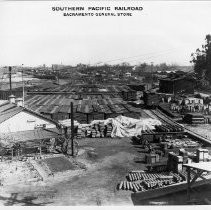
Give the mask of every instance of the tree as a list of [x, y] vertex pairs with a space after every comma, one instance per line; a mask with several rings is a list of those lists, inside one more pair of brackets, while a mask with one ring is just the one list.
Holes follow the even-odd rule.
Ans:
[[202, 80], [206, 80], [210, 82], [211, 84], [211, 35], [207, 34], [205, 39], [205, 43], [206, 44], [202, 45], [202, 49], [197, 48], [196, 52], [191, 54], [192, 59], [190, 62], [194, 64], [194, 72], [195, 72], [198, 79]]

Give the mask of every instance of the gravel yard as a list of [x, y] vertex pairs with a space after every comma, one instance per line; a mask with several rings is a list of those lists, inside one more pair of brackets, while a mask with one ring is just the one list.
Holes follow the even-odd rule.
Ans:
[[[128, 138], [92, 138], [90, 139], [83, 139], [79, 140], [79, 155], [73, 160], [86, 166], [86, 170], [81, 171], [72, 176], [65, 177], [65, 179], [54, 177], [56, 178], [39, 184], [33, 184], [33, 187], [25, 185], [15, 185], [4, 188], [4, 192], [11, 196], [12, 193], [17, 195], [15, 200], [23, 201], [25, 197], [30, 196], [34, 198], [32, 202], [36, 205], [55, 205], [133, 205], [130, 192], [117, 191], [116, 187], [118, 182], [125, 179], [125, 176], [128, 171], [136, 169], [144, 169], [144, 166], [134, 159], [143, 155], [144, 154], [138, 153], [139, 149], [135, 147], [131, 144], [131, 140]], [[68, 173], [72, 173], [70, 169]], [[24, 204], [20, 202], [20, 206]], [[5, 204], [3, 200], [1, 201]]]

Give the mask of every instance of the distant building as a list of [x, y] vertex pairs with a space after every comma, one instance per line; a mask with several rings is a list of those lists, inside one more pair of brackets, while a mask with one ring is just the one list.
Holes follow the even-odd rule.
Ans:
[[199, 98], [189, 97], [187, 99], [186, 97], [184, 103], [185, 101], [185, 105], [189, 104], [193, 104], [198, 105], [199, 104], [203, 105], [203, 99]]
[[127, 77], [131, 77], [131, 73], [130, 72], [126, 72], [125, 74]]
[[145, 105], [148, 106], [157, 106], [159, 104], [160, 98], [159, 100], [159, 95], [154, 91], [144, 91], [143, 94], [143, 100]]
[[194, 94], [194, 89], [195, 83], [194, 79], [183, 76], [181, 77], [170, 77], [164, 78], [159, 80], [159, 92], [163, 93], [180, 94], [186, 93], [189, 94]]

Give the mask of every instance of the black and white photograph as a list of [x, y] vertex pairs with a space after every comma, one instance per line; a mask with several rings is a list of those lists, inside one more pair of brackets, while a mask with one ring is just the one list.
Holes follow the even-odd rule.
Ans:
[[147, 208], [154, 206], [171, 207], [180, 206], [191, 207], [211, 205], [211, 24], [211, 1], [106, 1], [80, 0], [76, 1], [6, 0], [0, 2], [0, 206], [94, 206], [116, 206], [143, 206]]

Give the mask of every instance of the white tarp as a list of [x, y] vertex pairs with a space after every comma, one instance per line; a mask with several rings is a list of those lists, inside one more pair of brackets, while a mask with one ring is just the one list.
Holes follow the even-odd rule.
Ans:
[[[142, 130], [152, 129], [156, 128], [153, 126], [157, 125], [161, 125], [162, 123], [158, 120], [150, 118], [145, 118], [135, 119], [123, 116], [119, 116], [115, 118], [110, 118], [106, 120], [112, 123], [113, 129], [111, 135], [113, 137], [129, 137], [134, 136], [141, 135]], [[105, 122], [106, 125], [109, 122]]]
[[[59, 123], [64, 126], [69, 127], [71, 127], [71, 119], [66, 119], [64, 120], [59, 120]], [[81, 124], [79, 122], [74, 120], [74, 125], [77, 126]]]
[[[94, 124], [104, 123], [106, 125], [110, 123], [111, 123], [113, 128], [112, 130], [111, 137], [130, 137], [134, 136], [141, 135], [142, 130], [153, 129], [155, 128], [155, 125], [160, 125], [162, 124], [159, 120], [150, 118], [144, 118], [136, 119], [123, 116], [119, 116], [115, 118], [109, 118], [105, 120], [95, 120], [93, 121], [89, 124], [81, 124], [75, 121], [74, 120], [74, 124], [81, 128], [84, 128], [89, 127]], [[71, 126], [70, 121], [71, 120], [65, 120], [67, 121], [63, 121], [63, 123], [60, 121], [62, 124], [67, 126]]]
[[112, 130], [111, 137], [129, 137], [134, 136], [141, 135], [142, 130], [153, 129], [155, 128], [155, 125], [160, 125], [162, 124], [159, 120], [150, 118], [144, 118], [136, 119], [123, 116], [119, 116], [115, 118], [109, 118], [105, 120], [95, 120], [90, 123], [93, 124], [99, 124], [97, 123], [102, 122], [106, 125], [110, 123], [111, 123], [113, 128]]

